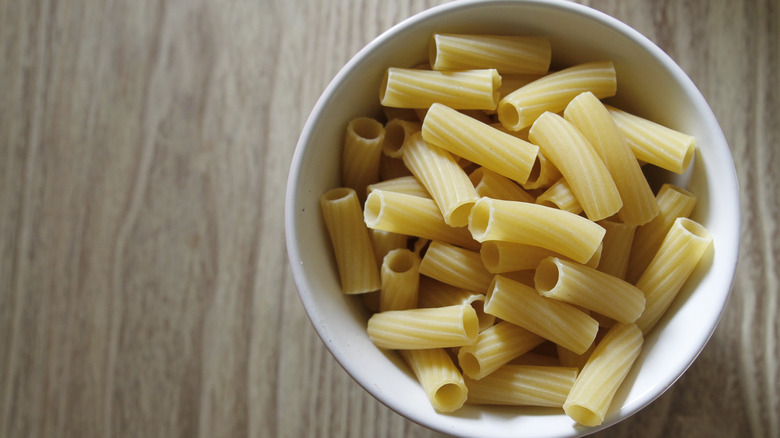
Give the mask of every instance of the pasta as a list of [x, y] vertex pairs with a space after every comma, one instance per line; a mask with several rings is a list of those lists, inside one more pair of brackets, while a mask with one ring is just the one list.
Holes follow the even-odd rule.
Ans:
[[392, 250], [406, 247], [408, 238], [405, 235], [386, 231], [369, 229], [372, 243], [378, 266], [382, 264], [385, 257]]
[[531, 350], [547, 340], [530, 331], [509, 322], [502, 321], [486, 329], [479, 334], [474, 344], [460, 348], [458, 354], [458, 362], [464, 374], [472, 379], [479, 380], [508, 363], [513, 359]]
[[469, 230], [476, 241], [498, 240], [537, 246], [551, 250], [581, 263], [587, 262], [595, 253], [601, 243], [605, 230], [595, 223], [575, 214], [549, 207], [529, 203], [481, 198], [475, 203], [469, 221]]
[[529, 176], [536, 160], [538, 147], [511, 135], [505, 133], [458, 112], [451, 108], [439, 103], [434, 103], [430, 108], [424, 119], [422, 127], [422, 135], [424, 140], [430, 143], [520, 183], [525, 183]]
[[401, 193], [407, 194], [430, 199], [431, 197], [426, 188], [412, 175], [411, 175], [389, 179], [371, 184], [367, 188], [367, 193], [369, 194], [376, 189]]
[[541, 296], [535, 289], [497, 274], [486, 294], [485, 311], [501, 319], [522, 327], [576, 353], [584, 353], [595, 339], [599, 323], [585, 313], [568, 304]]
[[596, 426], [602, 424], [607, 410], [617, 390], [639, 354], [644, 340], [641, 332], [635, 324], [619, 324], [612, 327], [594, 349], [575, 381], [563, 406], [564, 412], [579, 423], [588, 426]]
[[523, 405], [529, 406], [562, 407], [574, 383], [579, 369], [556, 366], [506, 365], [480, 380], [474, 380], [464, 376], [468, 394], [467, 403], [474, 404]]
[[603, 241], [603, 252], [597, 267], [598, 270], [614, 276], [625, 281], [632, 244], [633, 246], [634, 237], [637, 226], [607, 220], [603, 220], [598, 222], [606, 231]]
[[622, 222], [631, 225], [640, 225], [648, 222], [658, 214], [659, 209], [654, 195], [631, 149], [606, 108], [592, 92], [584, 92], [573, 99], [564, 111], [564, 118], [569, 121], [580, 131], [593, 147], [605, 165], [615, 184], [622, 202], [622, 208], [617, 212]]
[[409, 138], [415, 133], [421, 131], [421, 122], [410, 121], [399, 119], [390, 119], [385, 126], [385, 134], [382, 146], [382, 150], [385, 155], [395, 158], [401, 158], [403, 154], [403, 147]]
[[365, 223], [369, 228], [376, 229], [451, 243], [469, 249], [477, 249], [478, 245], [471, 237], [467, 228], [452, 228], [445, 223], [438, 207], [433, 200], [405, 194], [380, 190], [373, 190], [367, 198], [364, 209], [364, 217]]
[[641, 290], [618, 278], [583, 265], [553, 257], [549, 257], [541, 262], [537, 268], [534, 281], [536, 289], [541, 295], [585, 308], [623, 323], [628, 323], [636, 321], [645, 309], [645, 297]]
[[433, 34], [429, 46], [429, 56], [431, 68], [435, 70], [462, 70], [486, 68], [496, 68], [500, 74], [545, 74], [549, 68], [551, 57], [551, 46], [548, 38], [533, 36], [506, 36], [484, 35], [446, 34]]
[[420, 260], [418, 255], [405, 248], [399, 248], [391, 251], [384, 257], [380, 272], [381, 280], [381, 289], [379, 311], [411, 309], [417, 307], [419, 280], [419, 272]]
[[368, 319], [367, 333], [374, 344], [379, 348], [403, 350], [457, 347], [474, 343], [477, 339], [479, 322], [475, 310], [467, 303], [437, 308], [420, 308], [404, 310], [393, 310], [374, 314]]
[[462, 376], [445, 350], [440, 349], [409, 350], [399, 352], [412, 370], [423, 388], [434, 409], [441, 412], [453, 412], [462, 406], [467, 398], [467, 388]]
[[524, 202], [534, 202], [534, 197], [517, 184], [511, 180], [490, 170], [483, 167], [479, 167], [469, 175], [471, 181], [480, 197], [486, 197]]
[[582, 213], [583, 209], [571, 189], [567, 181], [563, 178], [561, 178], [544, 192], [536, 198], [536, 203], [545, 206], [556, 208], [576, 214]]
[[472, 251], [437, 241], [432, 241], [420, 264], [420, 273], [445, 283], [464, 289], [484, 293], [492, 280], [492, 275], [483, 265], [479, 252]]
[[377, 181], [379, 177], [380, 160], [385, 132], [384, 127], [377, 120], [367, 117], [359, 117], [351, 120], [347, 125], [344, 141], [342, 156], [342, 185], [355, 189], [361, 201], [365, 199], [366, 186]]
[[589, 219], [596, 221], [606, 218], [618, 212], [622, 208], [623, 203], [614, 181], [607, 168], [592, 146], [576, 127], [562, 117], [547, 111], [535, 121], [529, 132], [529, 137], [533, 143], [538, 145], [547, 158], [559, 169]]
[[608, 110], [613, 119], [631, 148], [636, 158], [645, 162], [679, 174], [683, 173], [689, 166], [695, 151], [695, 138], [691, 136], [610, 106]]
[[669, 307], [679, 291], [710, 246], [712, 239], [707, 230], [696, 222], [686, 218], [678, 218], [674, 222], [650, 264], [636, 283], [636, 287], [644, 293], [647, 303], [644, 312], [636, 322], [637, 326], [645, 333], [653, 328]]
[[342, 187], [330, 190], [320, 197], [320, 204], [323, 216], [334, 251], [343, 293], [348, 294], [355, 294], [373, 291], [380, 289], [380, 278], [369, 233], [361, 218], [361, 210], [357, 195], [354, 189]]
[[465, 109], [496, 110], [499, 96], [498, 90], [501, 84], [501, 77], [495, 69], [481, 69], [443, 72], [413, 69], [407, 69], [391, 67], [385, 73], [380, 89], [380, 101], [383, 106], [406, 108], [427, 108], [436, 103], [444, 104], [455, 109]]
[[495, 322], [495, 316], [484, 313], [484, 306], [485, 296], [484, 294], [460, 288], [432, 279], [428, 277], [422, 276], [420, 280], [417, 304], [419, 308], [444, 307], [466, 303], [470, 304], [475, 311], [479, 322], [479, 330], [480, 332], [492, 326]]
[[688, 217], [697, 203], [697, 197], [690, 192], [671, 184], [663, 184], [656, 196], [659, 207], [659, 214], [651, 221], [637, 228], [635, 234], [627, 271], [627, 281], [634, 283], [643, 272], [654, 256], [675, 220], [679, 217]]
[[498, 105], [498, 116], [501, 123], [509, 130], [517, 131], [533, 124], [537, 117], [546, 112], [559, 112], [564, 110], [567, 105], [574, 97], [583, 92], [590, 91], [599, 98], [612, 97], [616, 92], [616, 73], [611, 61], [599, 61], [576, 65], [545, 76], [520, 88], [501, 99]]
[[475, 189], [464, 170], [458, 165], [453, 157], [445, 150], [424, 141], [420, 133], [414, 133], [404, 146], [403, 160], [406, 165], [431, 195], [440, 209], [445, 222], [449, 225], [455, 227], [467, 226], [468, 216], [473, 205], [479, 197]]

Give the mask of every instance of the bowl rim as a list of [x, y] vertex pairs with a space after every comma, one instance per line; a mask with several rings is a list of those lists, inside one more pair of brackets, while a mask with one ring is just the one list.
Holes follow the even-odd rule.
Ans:
[[[643, 34], [616, 18], [588, 6], [563, 0], [457, 0], [432, 7], [403, 19], [380, 34], [355, 54], [334, 76], [316, 102], [305, 123], [293, 154], [285, 194], [285, 235], [289, 261], [300, 300], [311, 324], [329, 352], [346, 372], [365, 390], [378, 401], [405, 418], [431, 430], [449, 434], [455, 431], [427, 423], [420, 416], [406, 408], [382, 397], [377, 389], [359, 377], [360, 373], [356, 366], [345, 360], [337, 346], [328, 341], [328, 336], [322, 316], [309, 296], [311, 289], [303, 266], [295, 233], [296, 207], [294, 200], [306, 147], [311, 141], [311, 131], [330, 100], [352, 68], [376, 48], [383, 44], [401, 30], [412, 27], [436, 15], [475, 7], [509, 5], [530, 5], [576, 13], [605, 26], [626, 37], [646, 51], [691, 94], [687, 98], [693, 100], [696, 107], [705, 110], [702, 115], [710, 130], [722, 138], [722, 144], [728, 145], [724, 135], [711, 108], [693, 81], [671, 57]], [[729, 285], [718, 314], [704, 340], [688, 361], [682, 364], [679, 373], [660, 391], [611, 419], [607, 419], [599, 426], [578, 428], [571, 437], [583, 436], [605, 429], [630, 417], [650, 404], [663, 394], [685, 373], [708, 343], [722, 318], [734, 286], [740, 250], [741, 232], [741, 213], [738, 207], [731, 220], [737, 233], [727, 250], [733, 259], [728, 262], [734, 268], [728, 275]], [[739, 182], [731, 153], [726, 147], [731, 166], [730, 178], [734, 181], [733, 193], [737, 206], [741, 206]]]

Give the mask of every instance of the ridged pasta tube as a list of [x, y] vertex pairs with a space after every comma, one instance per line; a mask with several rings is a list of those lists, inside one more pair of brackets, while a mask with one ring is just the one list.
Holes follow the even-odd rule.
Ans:
[[531, 350], [546, 341], [546, 339], [526, 329], [505, 321], [502, 321], [486, 329], [479, 334], [476, 341], [473, 345], [461, 347], [458, 353], [458, 362], [464, 374], [473, 379], [478, 380], [493, 372], [517, 357]]
[[429, 57], [431, 68], [435, 70], [458, 70], [496, 68], [500, 74], [543, 74], [548, 71], [551, 60], [551, 45], [548, 38], [537, 36], [442, 34], [433, 34], [429, 44]]
[[475, 310], [467, 303], [437, 308], [419, 308], [404, 310], [395, 310], [372, 314], [368, 321], [367, 330], [369, 337], [376, 346], [381, 348], [406, 350], [415, 349], [458, 347], [473, 344], [477, 339], [479, 322]]
[[446, 351], [440, 349], [411, 350], [400, 351], [400, 353], [417, 378], [433, 407], [440, 412], [452, 412], [460, 408], [466, 401], [468, 391], [461, 374]]
[[467, 404], [513, 405], [555, 407], [562, 407], [575, 381], [578, 372], [578, 368], [557, 366], [506, 365], [479, 380], [474, 380], [464, 376], [464, 380], [468, 389], [468, 395]]
[[437, 102], [444, 104], [452, 108], [459, 109], [495, 110], [499, 99], [499, 88], [501, 84], [501, 77], [495, 69], [482, 69], [445, 72], [391, 67], [386, 72], [380, 86], [380, 101], [383, 106], [403, 108], [427, 108]]

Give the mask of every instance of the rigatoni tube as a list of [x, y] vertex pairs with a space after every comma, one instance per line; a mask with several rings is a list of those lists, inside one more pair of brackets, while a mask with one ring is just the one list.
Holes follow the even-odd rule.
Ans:
[[548, 38], [536, 36], [486, 35], [451, 34], [433, 34], [429, 44], [429, 57], [431, 68], [435, 70], [462, 70], [488, 68], [496, 68], [500, 74], [543, 74], [548, 71], [551, 60], [551, 45]]
[[479, 323], [475, 310], [467, 303], [439, 308], [422, 308], [388, 311], [374, 314], [368, 319], [367, 332], [369, 337], [377, 347], [388, 349], [400, 349], [404, 350], [417, 349], [458, 347], [474, 343], [478, 334]]
[[419, 133], [413, 133], [405, 145], [402, 157], [405, 164], [413, 174], [429, 192], [439, 208], [446, 223], [451, 226], [456, 227], [466, 226], [471, 208], [479, 197], [468, 176], [448, 151], [426, 142]]
[[440, 348], [435, 349], [413, 350], [400, 351], [401, 355], [410, 367], [420, 383], [435, 410], [442, 412], [451, 412], [460, 408], [465, 402], [467, 398], [467, 389], [461, 374], [446, 351]]
[[656, 325], [668, 308], [711, 244], [712, 239], [708, 231], [700, 224], [687, 218], [677, 218], [673, 224], [666, 236], [652, 261], [636, 283], [636, 287], [644, 292], [647, 303], [645, 310], [636, 323], [643, 332], [647, 333]]
[[379, 180], [380, 161], [385, 132], [383, 125], [375, 119], [368, 117], [359, 117], [351, 120], [347, 125], [344, 140], [342, 156], [342, 185], [354, 189], [362, 203], [366, 196], [366, 187]]
[[535, 121], [529, 132], [529, 137], [533, 143], [538, 145], [543, 153], [560, 171], [589, 219], [593, 221], [601, 220], [618, 212], [623, 204], [620, 195], [613, 179], [606, 166], [593, 147], [578, 129], [562, 117], [547, 111]]
[[381, 278], [380, 311], [395, 310], [404, 310], [417, 307], [420, 259], [418, 255], [405, 248], [393, 249], [384, 257], [380, 272]]
[[452, 108], [459, 109], [496, 110], [499, 94], [498, 90], [501, 84], [501, 77], [495, 69], [482, 69], [444, 72], [390, 67], [386, 72], [380, 86], [380, 101], [383, 106], [403, 108], [427, 108], [437, 102], [442, 103]]
[[526, 244], [548, 249], [582, 263], [588, 262], [600, 246], [605, 230], [597, 224], [579, 215], [549, 207], [530, 203], [481, 198], [474, 205], [469, 221], [469, 229], [474, 239], [480, 242], [495, 240]]
[[371, 292], [380, 288], [380, 277], [369, 232], [363, 221], [361, 207], [355, 190], [350, 188], [342, 187], [327, 191], [320, 198], [320, 205], [325, 223], [334, 251], [343, 293], [352, 294]]
[[428, 142], [472, 162], [485, 167], [522, 184], [528, 179], [537, 157], [538, 147], [526, 141], [501, 131], [440, 103], [436, 103], [431, 106], [426, 115], [422, 127], [422, 137]]
[[556, 407], [560, 408], [564, 403], [575, 381], [578, 372], [578, 368], [554, 366], [511, 365], [506, 365], [477, 381], [464, 376], [468, 392], [467, 403], [474, 404], [511, 405]]
[[568, 304], [541, 296], [537, 291], [530, 287], [497, 274], [486, 295], [485, 311], [499, 318], [522, 327], [570, 350], [576, 353], [584, 353], [595, 339], [598, 329], [598, 322], [582, 311]]
[[469, 250], [434, 240], [429, 246], [420, 264], [420, 273], [426, 276], [457, 287], [477, 292], [484, 293], [492, 280], [492, 275], [484, 266], [479, 252]]
[[645, 308], [645, 298], [641, 290], [618, 278], [583, 265], [553, 257], [549, 257], [541, 262], [536, 270], [534, 281], [537, 291], [544, 296], [579, 306], [624, 323], [629, 323], [637, 320]]
[[587, 426], [597, 426], [603, 422], [607, 411], [617, 390], [640, 353], [644, 339], [641, 330], [634, 324], [617, 324], [609, 330], [593, 351], [585, 365], [577, 377], [563, 407], [566, 414], [580, 424]]
[[546, 339], [526, 329], [505, 321], [502, 321], [482, 331], [473, 345], [461, 347], [458, 353], [458, 362], [465, 375], [476, 380], [481, 379], [509, 362], [513, 359], [531, 350], [546, 341]]

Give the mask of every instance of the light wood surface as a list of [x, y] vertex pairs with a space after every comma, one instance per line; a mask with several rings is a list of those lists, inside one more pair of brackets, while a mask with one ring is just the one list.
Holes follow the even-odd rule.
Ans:
[[[395, 414], [365, 393], [330, 356], [307, 320], [291, 279], [283, 235], [283, 194], [289, 164], [300, 130], [319, 94], [346, 61], [382, 30], [440, 1], [322, 0], [104, 0], [0, 0], [0, 437], [431, 437], [440, 436]], [[732, 149], [742, 189], [743, 229], [740, 266], [730, 303], [713, 338], [687, 373], [652, 405], [598, 437], [780, 437], [780, 401], [778, 295], [780, 188], [780, 6], [776, 0], [731, 1], [727, 0], [643, 1], [596, 0], [583, 2], [627, 22], [667, 51], [693, 79], [713, 108]]]

